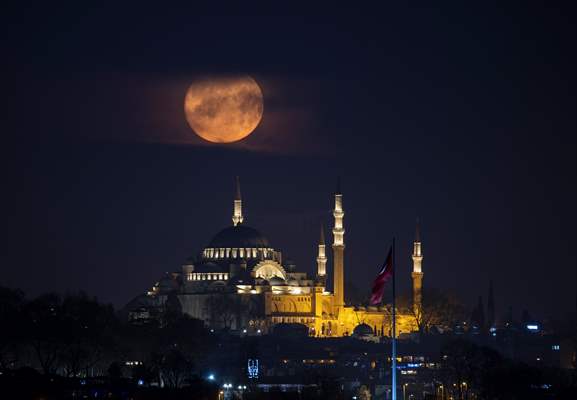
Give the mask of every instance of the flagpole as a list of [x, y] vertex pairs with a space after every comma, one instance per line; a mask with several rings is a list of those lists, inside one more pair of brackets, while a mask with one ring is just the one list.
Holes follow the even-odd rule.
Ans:
[[392, 253], [392, 290], [393, 294], [392, 303], [392, 400], [397, 400], [397, 383], [396, 374], [397, 370], [396, 365], [397, 360], [396, 345], [396, 295], [395, 282], [396, 278], [395, 263], [395, 238], [393, 238]]

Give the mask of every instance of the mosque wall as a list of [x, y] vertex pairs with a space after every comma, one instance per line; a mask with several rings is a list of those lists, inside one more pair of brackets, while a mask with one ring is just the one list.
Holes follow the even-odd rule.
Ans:
[[[224, 229], [217, 237], [223, 238], [223, 232], [227, 240], [205, 248], [202, 253], [201, 269], [196, 269], [192, 262], [183, 265], [178, 297], [184, 313], [194, 318], [202, 320], [211, 327], [228, 328], [246, 332], [251, 329], [262, 334], [278, 323], [298, 323], [308, 326], [311, 336], [330, 337], [351, 335], [357, 326], [363, 324], [370, 326], [376, 336], [391, 336], [391, 306], [373, 307], [352, 307], [344, 305], [344, 267], [345, 231], [343, 223], [344, 212], [340, 188], [335, 194], [333, 255], [334, 293], [326, 292], [326, 246], [322, 226], [318, 248], [316, 279], [308, 279], [306, 273], [294, 271], [294, 265], [283, 266], [280, 253], [268, 245], [268, 241], [255, 230], [243, 224], [242, 205], [239, 185], [237, 181], [237, 196], [234, 204], [233, 227]], [[421, 307], [421, 293], [423, 273], [421, 268], [422, 254], [418, 223], [413, 253], [413, 286], [415, 311]], [[397, 335], [418, 331], [418, 327], [413, 315], [402, 313], [397, 316]], [[156, 286], [150, 294], [154, 296], [164, 289], [175, 290], [169, 280]], [[251, 240], [243, 242], [231, 233], [242, 233]], [[231, 260], [231, 264], [222, 268], [225, 260]], [[237, 259], [244, 259], [244, 264], [233, 263]], [[245, 242], [252, 247], [237, 247]], [[247, 271], [247, 259], [252, 267]]]

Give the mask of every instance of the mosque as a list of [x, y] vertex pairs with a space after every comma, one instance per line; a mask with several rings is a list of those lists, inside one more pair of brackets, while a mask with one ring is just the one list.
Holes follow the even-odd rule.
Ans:
[[[339, 187], [334, 195], [333, 226], [333, 293], [327, 291], [327, 262], [325, 236], [322, 226], [318, 246], [316, 277], [308, 277], [306, 273], [296, 271], [294, 265], [284, 262], [281, 251], [273, 247], [259, 231], [245, 224], [242, 210], [243, 206], [239, 181], [237, 176], [232, 219], [232, 225], [220, 231], [199, 254], [186, 260], [180, 271], [167, 274], [146, 293], [134, 299], [126, 307], [128, 319], [133, 323], [141, 323], [160, 316], [170, 307], [176, 307], [178, 311], [203, 321], [212, 328], [229, 328], [245, 334], [264, 334], [278, 324], [301, 324], [308, 328], [309, 335], [320, 337], [336, 337], [354, 335], [391, 336], [391, 305], [369, 307], [345, 305], [344, 296], [345, 268], [344, 262], [345, 240], [343, 196]], [[397, 334], [402, 335], [417, 331], [416, 316], [421, 315], [422, 259], [421, 244], [417, 227], [412, 256], [413, 310], [397, 310]]]

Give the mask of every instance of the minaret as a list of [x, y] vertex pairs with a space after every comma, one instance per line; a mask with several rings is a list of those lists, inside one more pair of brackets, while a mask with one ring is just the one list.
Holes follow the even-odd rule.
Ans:
[[242, 203], [239, 178], [237, 175], [236, 180], [236, 192], [234, 202], [233, 215], [232, 219], [234, 227], [235, 226], [242, 223], [243, 222], [242, 207]]
[[422, 282], [423, 278], [422, 265], [422, 258], [423, 260], [421, 245], [419, 221], [417, 219], [415, 238], [413, 245], [413, 255], [412, 253], [413, 267], [412, 275], [413, 283], [413, 309], [416, 316], [420, 319], [422, 315]]
[[327, 259], [325, 249], [325, 242], [324, 229], [321, 223], [320, 234], [320, 239], [318, 247], [318, 255], [316, 260], [317, 262], [317, 276], [323, 279], [326, 275], [326, 267]]
[[491, 279], [489, 287], [488, 302], [488, 316], [487, 314], [488, 320], [488, 325], [489, 329], [494, 328], [495, 326], [495, 310], [494, 299], [493, 286], [493, 282]]
[[337, 189], [335, 195], [335, 205], [333, 213], [334, 219], [333, 237], [334, 235], [333, 250], [334, 278], [334, 302], [333, 304], [335, 313], [338, 313], [338, 310], [344, 306], [344, 235], [345, 231], [343, 227], [343, 220], [344, 214], [342, 204], [342, 195], [340, 187], [340, 179], [337, 185]]

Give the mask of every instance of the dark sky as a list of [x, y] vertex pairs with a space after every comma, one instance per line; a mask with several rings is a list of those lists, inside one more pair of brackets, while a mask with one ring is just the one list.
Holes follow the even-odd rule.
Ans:
[[[541, 7], [415, 8], [366, 9], [364, 16], [347, 9], [342, 15], [280, 16], [203, 16], [200, 9], [162, 9], [158, 2], [154, 7], [28, 8], [5, 10], [2, 25], [3, 91], [8, 104], [3, 122], [4, 250], [2, 254], [0, 284], [23, 288], [30, 296], [46, 291], [82, 290], [120, 306], [149, 287], [166, 271], [175, 270], [231, 220], [234, 175], [241, 175], [246, 223], [263, 231], [301, 269], [313, 273], [319, 222], [330, 225], [336, 176], [342, 176], [346, 227], [346, 277], [362, 290], [367, 290], [393, 236], [397, 237], [400, 288], [407, 291], [410, 284], [410, 254], [416, 216], [422, 220], [424, 285], [455, 292], [470, 305], [487, 292], [490, 279], [494, 280], [497, 309], [502, 314], [510, 304], [518, 316], [525, 307], [537, 317], [562, 317], [576, 308], [576, 256], [576, 30], [573, 10]], [[186, 124], [181, 106], [187, 87], [197, 77], [205, 75], [249, 74], [261, 85], [264, 95], [264, 121], [247, 140], [233, 145], [210, 145], [195, 137]]]

